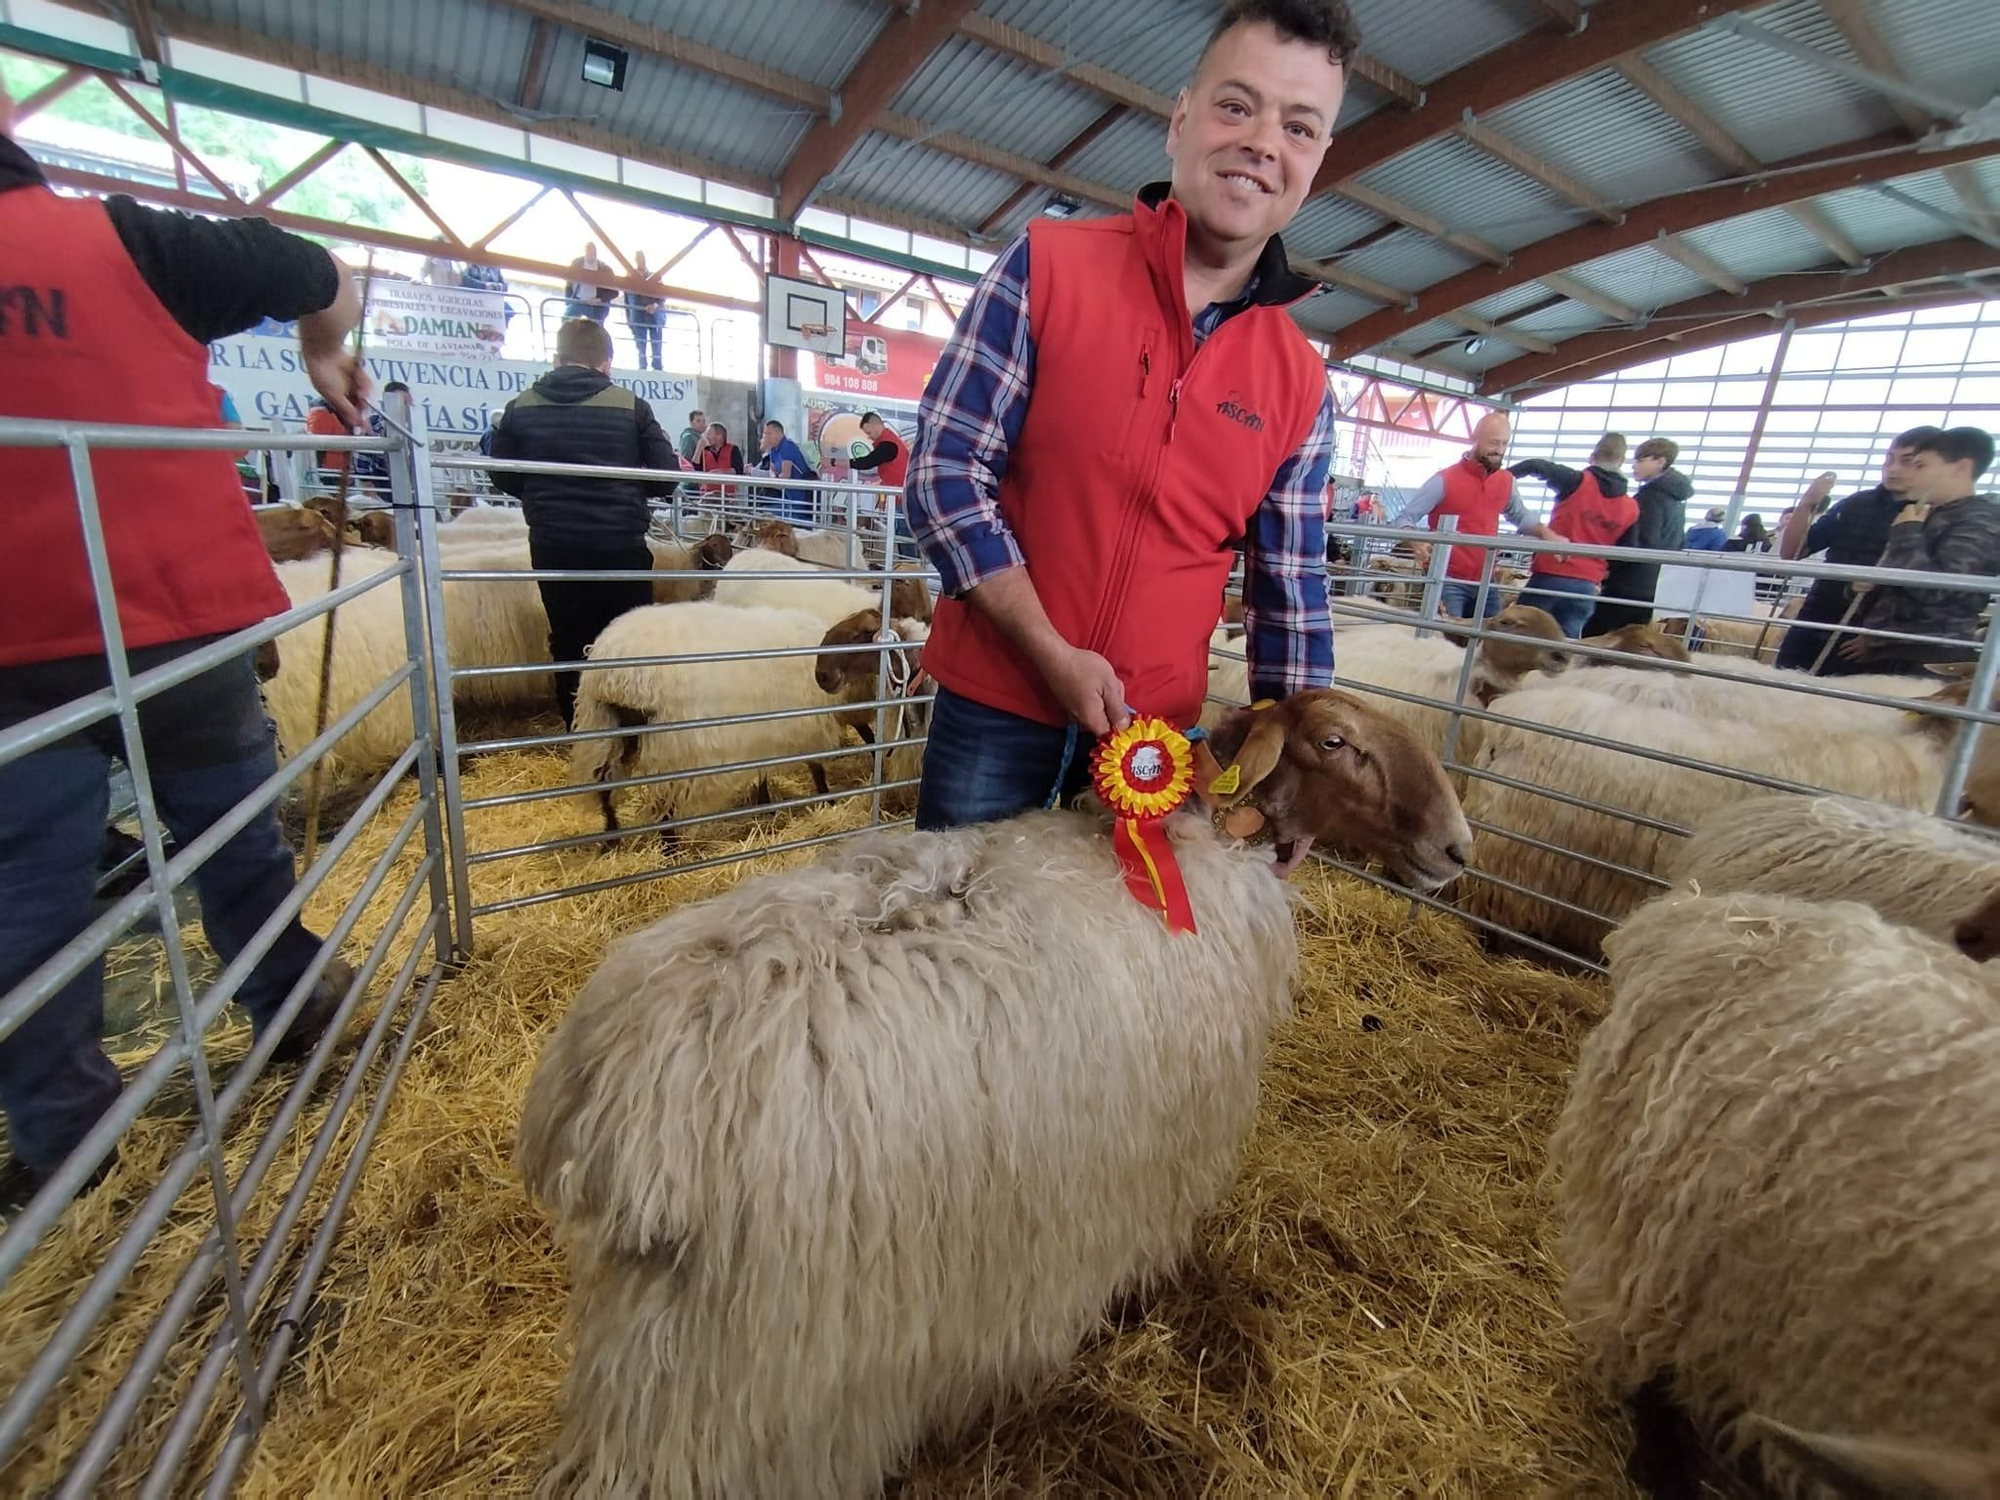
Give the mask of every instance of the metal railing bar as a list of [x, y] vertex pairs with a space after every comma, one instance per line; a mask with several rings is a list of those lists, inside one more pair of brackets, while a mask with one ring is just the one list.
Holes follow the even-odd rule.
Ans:
[[1482, 831], [1584, 864], [1662, 889], [1672, 889], [1672, 883], [1654, 874], [1601, 857], [1587, 854], [1527, 835], [1484, 820], [1467, 816], [1467, 821], [1476, 831]]
[[[59, 1496], [87, 1496], [111, 1458], [199, 1295], [209, 1284], [220, 1245], [213, 1235], [203, 1239], [66, 1476]], [[20, 1395], [47, 1362], [54, 1361], [36, 1405], [52, 1390], [131, 1268], [159, 1230], [199, 1161], [199, 1142], [191, 1139], [164, 1173], [162, 1182], [145, 1201], [106, 1262], [13, 1394]], [[376, 942], [362, 970], [355, 977], [321, 1040], [295, 1079], [256, 1153], [230, 1194], [232, 1212], [241, 1215], [314, 1086], [318, 1076], [411, 906], [431, 856]], [[276, 1020], [237, 1069], [218, 1106], [219, 1125], [226, 1124], [285, 1030]], [[350, 902], [343, 929], [329, 936], [314, 967], [321, 971], [374, 895], [372, 890]], [[378, 870], [385, 875], [418, 823], [415, 809], [393, 850], [378, 861]], [[70, 1330], [70, 1323], [98, 1291], [104, 1282], [102, 1297], [81, 1328]], [[246, 1302], [253, 1307], [259, 1289], [253, 1275], [245, 1275]]]
[[807, 838], [688, 863], [665, 866], [651, 870], [480, 905], [474, 908], [474, 915], [488, 915], [691, 873], [766, 856], [828, 844], [859, 835], [909, 824], [914, 820], [905, 818]]
[[[618, 840], [743, 818], [762, 816], [867, 795], [875, 791], [890, 791], [919, 785], [916, 777], [887, 783], [871, 783], [848, 789], [814, 794], [772, 803], [724, 809], [716, 812], [625, 827], [604, 832], [572, 836], [500, 849], [472, 852], [465, 857], [470, 864], [486, 863], [538, 853], [605, 845]], [[869, 753], [873, 747], [861, 747], [853, 753]]]
[[[444, 970], [433, 965], [421, 985], [340, 1180], [311, 1245], [297, 1281], [259, 1367], [258, 1398], [266, 1401], [273, 1392], [305, 1312], [338, 1234], [374, 1138], [394, 1094]], [[256, 1427], [239, 1418], [204, 1493], [215, 1500], [227, 1500], [236, 1473], [256, 1436]], [[412, 961], [423, 953], [421, 938], [411, 955]], [[361, 1071], [357, 1066], [350, 1075], [358, 1080]], [[437, 918], [426, 922], [426, 935]]]
[[[581, 783], [568, 783], [469, 800], [463, 804], [466, 811], [503, 806], [693, 779], [701, 776], [751, 770], [760, 770], [870, 754], [877, 747], [869, 745], [844, 745], [834, 750], [797, 753], [747, 761]], [[890, 751], [926, 743], [922, 737], [897, 739], [880, 748]]]
[[[434, 906], [427, 914], [367, 1034], [351, 1058], [337, 1094], [246, 1275], [245, 1288], [253, 1306], [262, 1298], [320, 1169], [404, 996], [426, 943], [441, 923], [444, 913]], [[228, 1328], [218, 1329], [189, 1389], [184, 1392], [174, 1421], [154, 1455], [141, 1497], [171, 1494], [188, 1449], [213, 1403], [215, 1390], [233, 1352]], [[282, 1127], [274, 1123], [256, 1157], [245, 1169], [237, 1189], [247, 1203], [276, 1154], [278, 1144], [311, 1092], [311, 1082], [295, 1085], [284, 1103], [289, 1113]], [[367, 962], [370, 979], [385, 957], [392, 939], [401, 928], [429, 871], [425, 868], [406, 887], [395, 916], [378, 937]], [[332, 1051], [324, 1041], [310, 1060], [310, 1078], [314, 1083]], [[90, 1492], [79, 1487], [78, 1500]]]
[[786, 647], [649, 656], [601, 657], [543, 663], [519, 663], [450, 669], [453, 680], [539, 674], [558, 671], [575, 672], [631, 667], [673, 666], [717, 662], [753, 661], [917, 650], [920, 642], [869, 642], [843, 645]]
[[316, 450], [351, 452], [390, 452], [402, 446], [400, 438], [388, 437], [274, 433], [250, 429], [198, 429], [162, 428], [133, 425], [0, 417], [0, 447], [61, 448], [80, 442], [90, 449], [201, 450]]
[[1445, 764], [1446, 771], [1456, 771], [1477, 779], [1548, 799], [1569, 806], [1623, 821], [1667, 835], [1686, 838], [1693, 830], [1679, 824], [1642, 814], [1595, 803], [1571, 794], [1461, 762]]
[[900, 699], [847, 703], [835, 701], [822, 706], [767, 711], [619, 727], [600, 730], [574, 731], [472, 742], [459, 745], [458, 754], [462, 757], [506, 751], [551, 747], [558, 745], [642, 737], [654, 734], [746, 724], [772, 722], [870, 710], [881, 706], [930, 701], [930, 694], [921, 699]]
[[[672, 475], [671, 483], [692, 483], [752, 491], [797, 489], [818, 493], [854, 493], [880, 496], [901, 495], [899, 487], [828, 479], [783, 478], [771, 475], [680, 469], [670, 470], [631, 466], [596, 465], [488, 457], [475, 453], [445, 453], [441, 451], [426, 455], [432, 468], [565, 477], [589, 477], [657, 482]], [[726, 493], [708, 498], [717, 501], [727, 500]]]
[[[319, 758], [416, 671], [415, 663], [405, 663], [294, 759], [279, 768], [244, 799], [166, 862], [163, 870], [172, 889], [179, 890], [216, 851], [264, 813]], [[156, 900], [151, 876], [93, 921], [0, 1000], [0, 1040], [9, 1035], [47, 999], [108, 950]]]
[[[399, 575], [402, 569], [392, 568], [345, 586], [340, 590], [225, 637], [129, 679], [135, 701], [143, 701], [281, 635], [319, 615], [339, 607]], [[98, 689], [0, 732], [0, 765], [17, 759], [116, 713], [110, 688]]]
[[1534, 889], [1469, 865], [1463, 873], [1488, 884], [1560, 909], [1580, 917], [1614, 928], [1619, 924], [1620, 919], [1611, 917], [1595, 910]]

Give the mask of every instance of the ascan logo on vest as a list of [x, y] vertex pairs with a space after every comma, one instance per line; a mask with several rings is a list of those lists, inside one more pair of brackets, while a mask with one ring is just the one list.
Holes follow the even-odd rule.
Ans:
[[1240, 392], [1232, 390], [1224, 400], [1218, 403], [1216, 409], [1219, 414], [1254, 432], [1263, 430], [1265, 423], [1263, 417], [1248, 406]]
[[22, 333], [37, 338], [45, 332], [57, 339], [68, 339], [65, 293], [61, 288], [50, 288], [44, 291], [25, 285], [0, 287], [0, 336]]

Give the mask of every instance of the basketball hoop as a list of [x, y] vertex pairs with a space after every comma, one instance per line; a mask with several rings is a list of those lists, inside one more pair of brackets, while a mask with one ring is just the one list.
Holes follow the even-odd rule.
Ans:
[[831, 325], [823, 323], [801, 323], [796, 326], [796, 332], [804, 339], [810, 341], [825, 341], [831, 331]]

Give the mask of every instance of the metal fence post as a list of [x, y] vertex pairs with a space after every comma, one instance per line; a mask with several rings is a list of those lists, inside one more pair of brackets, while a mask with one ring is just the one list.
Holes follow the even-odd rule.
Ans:
[[255, 1393], [256, 1359], [218, 1113], [171, 885], [166, 873], [167, 857], [127, 658], [86, 437], [73, 436], [67, 449], [125, 758], [132, 781], [150, 881], [196, 1103], [197, 1121], [215, 1209], [227, 1316], [245, 1400], [245, 1420], [255, 1429], [264, 1414]]
[[415, 545], [430, 664], [429, 688], [437, 728], [436, 753], [442, 784], [443, 847], [450, 866], [452, 933], [452, 949], [461, 961], [473, 952], [473, 924], [457, 731], [436, 519], [429, 509], [431, 487], [425, 450], [413, 444]]
[[[1935, 812], [1939, 817], [1952, 818], [1957, 816], [1982, 724], [1975, 720], [1963, 720], [1950, 753]], [[1986, 712], [1992, 703], [1996, 680], [2000, 680], [2000, 594], [1989, 596], [1997, 607], [1990, 608], [1985, 636], [1972, 678], [1968, 707], [1977, 712]]]
[[[1434, 621], [1438, 618], [1450, 549], [1442, 539], [1432, 545], [1430, 562], [1425, 571], [1425, 581], [1419, 612], [1425, 619]], [[1441, 538], [1448, 533], [1456, 533], [1457, 519], [1454, 515], [1437, 518], [1436, 532]], [[1428, 629], [1419, 628], [1416, 633], [1418, 639], [1427, 639], [1431, 633]], [[1487, 548], [1489, 561], [1492, 552]]]
[[[886, 642], [899, 638], [895, 632], [892, 617], [893, 590], [895, 579], [893, 538], [897, 512], [897, 495], [886, 490], [880, 497], [883, 503], [884, 545], [881, 591], [881, 628], [877, 640], [886, 644], [877, 656], [875, 747], [871, 759], [873, 784], [870, 801], [870, 824], [882, 822], [882, 785], [886, 778], [887, 754], [882, 748], [889, 735], [890, 712], [886, 705], [890, 683], [890, 657]], [[895, 715], [899, 725], [904, 721], [900, 711]]]
[[[407, 683], [413, 733], [424, 744], [417, 761], [425, 849], [437, 856], [429, 873], [433, 909], [441, 913], [449, 910], [447, 865], [452, 855], [442, 836], [438, 799], [439, 738], [434, 707], [438, 686], [430, 675], [425, 635], [424, 581], [417, 538], [434, 527], [431, 478], [427, 461], [427, 434], [421, 410], [404, 391], [390, 396], [392, 436], [402, 449], [387, 454], [397, 551], [408, 567], [400, 583], [407, 653], [417, 668]], [[441, 965], [452, 959], [453, 940], [447, 923], [441, 920], [435, 926], [436, 958]]]

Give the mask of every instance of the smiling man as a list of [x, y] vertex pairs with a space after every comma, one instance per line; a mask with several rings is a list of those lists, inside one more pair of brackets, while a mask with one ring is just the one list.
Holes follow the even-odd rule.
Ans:
[[926, 753], [916, 822], [930, 829], [996, 819], [1067, 797], [1084, 784], [1089, 737], [1123, 726], [1131, 709], [1191, 726], [1206, 693], [1208, 645], [1239, 538], [1246, 558], [1244, 612], [1253, 696], [1273, 698], [1330, 682], [1334, 657], [1325, 583], [1324, 504], [1335, 422], [1323, 364], [1284, 311], [1315, 288], [1290, 270], [1278, 233], [1300, 208], [1328, 147], [1359, 36], [1342, 0], [1231, 0], [1210, 37], [1167, 128], [1171, 181], [1142, 189], [1132, 214], [1070, 223], [1038, 219], [983, 276], [926, 388], [906, 489], [912, 527], [945, 586], [923, 665], [940, 686]]

